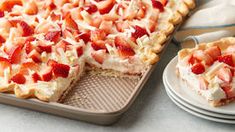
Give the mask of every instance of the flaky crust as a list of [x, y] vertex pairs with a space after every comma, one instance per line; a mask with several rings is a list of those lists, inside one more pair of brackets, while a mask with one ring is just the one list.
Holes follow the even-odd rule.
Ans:
[[[173, 10], [173, 13], [170, 19], [164, 22], [160, 22], [159, 25], [164, 25], [165, 28], [163, 29], [159, 29], [159, 31], [157, 34], [157, 41], [155, 42], [154, 43], [151, 51], [147, 57], [141, 59], [145, 62], [152, 64], [156, 63], [159, 59], [159, 57], [158, 52], [159, 54], [162, 50], [164, 46], [164, 43], [167, 41], [168, 35], [169, 37], [174, 30], [176, 25], [180, 24], [183, 20], [184, 16], [185, 18], [187, 14], [188, 14], [191, 9], [195, 8], [195, 1], [193, 0], [182, 0], [180, 4], [174, 12]], [[172, 11], [174, 6], [171, 6], [171, 1], [169, 1], [169, 3], [172, 9], [171, 9]]]
[[185, 57], [193, 53], [194, 51], [199, 50], [205, 50], [207, 48], [214, 46], [218, 46], [222, 51], [226, 49], [228, 46], [233, 45], [235, 44], [235, 38], [233, 37], [226, 37], [228, 38], [223, 38], [217, 41], [212, 42], [208, 43], [203, 43], [199, 44], [194, 48], [187, 48], [183, 49], [178, 52], [178, 60], [180, 61]]

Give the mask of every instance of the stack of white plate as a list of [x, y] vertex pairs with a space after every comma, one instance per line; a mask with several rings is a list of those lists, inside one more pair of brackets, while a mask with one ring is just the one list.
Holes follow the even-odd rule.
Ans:
[[167, 66], [164, 71], [163, 76], [163, 82], [165, 86], [166, 91], [171, 100], [178, 106], [182, 109], [196, 116], [209, 120], [225, 123], [235, 124], [235, 102], [233, 102], [227, 105], [219, 107], [216, 107], [210, 106], [208, 102], [202, 97], [195, 92], [184, 83], [186, 82], [181, 81], [181, 79], [177, 77], [176, 73], [175, 75], [177, 61], [177, 57], [175, 57]]

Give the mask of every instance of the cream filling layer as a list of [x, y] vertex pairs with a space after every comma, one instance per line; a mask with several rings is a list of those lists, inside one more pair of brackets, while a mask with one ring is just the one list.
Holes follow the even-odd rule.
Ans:
[[177, 64], [177, 67], [179, 71], [180, 77], [190, 84], [190, 87], [192, 87], [192, 89], [199, 93], [208, 100], [211, 101], [218, 101], [226, 98], [226, 95], [222, 88], [221, 89], [220, 84], [219, 86], [220, 80], [216, 77], [209, 82], [210, 83], [208, 88], [209, 89], [205, 90], [200, 89], [200, 83], [198, 77], [202, 75], [196, 75], [191, 72], [191, 68], [186, 66], [183, 66], [179, 64]]

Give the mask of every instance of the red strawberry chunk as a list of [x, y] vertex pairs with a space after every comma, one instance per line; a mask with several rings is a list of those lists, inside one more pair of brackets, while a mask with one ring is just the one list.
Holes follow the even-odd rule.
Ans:
[[46, 69], [42, 74], [42, 80], [47, 82], [51, 80], [53, 76], [52, 73], [52, 68], [50, 67]]
[[91, 55], [94, 60], [100, 64], [103, 64], [104, 61], [106, 56], [106, 50], [97, 50], [99, 51], [95, 51], [91, 53]]
[[87, 5], [83, 7], [85, 11], [86, 10], [89, 14], [95, 13], [94, 12], [98, 11], [98, 9], [96, 5], [92, 4], [88, 5]]
[[152, 2], [152, 6], [157, 9], [159, 9], [160, 12], [163, 12], [164, 11], [164, 7], [162, 3], [156, 0], [151, 0]]
[[4, 11], [0, 11], [0, 18], [4, 17]]
[[115, 0], [105, 0], [103, 1], [99, 1], [97, 6], [100, 13], [101, 14], [105, 14], [110, 12], [110, 11], [113, 7], [115, 3]]
[[101, 40], [97, 40], [99, 41], [93, 42], [91, 44], [92, 48], [95, 50], [105, 49], [106, 51], [105, 41]]
[[52, 51], [52, 46], [50, 45], [38, 45], [38, 47], [40, 50], [40, 51], [44, 52], [45, 51], [47, 53], [51, 53]]
[[232, 73], [230, 69], [225, 67], [222, 68], [221, 68], [217, 71], [217, 75], [219, 79], [223, 80], [225, 83], [230, 83], [232, 80]]
[[23, 21], [19, 21], [21, 22], [19, 23], [21, 27], [23, 30], [23, 35], [22, 33], [23, 37], [24, 37], [32, 35], [34, 33], [34, 29], [27, 24], [27, 23]]
[[205, 68], [203, 64], [199, 63], [194, 64], [191, 68], [191, 70], [193, 73], [199, 75], [197, 74], [201, 74], [205, 72]]
[[83, 40], [85, 44], [90, 41], [90, 33], [87, 33], [86, 32], [79, 34], [77, 37], [77, 39], [82, 39]]
[[19, 73], [21, 73], [25, 75], [29, 73], [28, 71], [29, 69], [34, 71], [38, 71], [39, 69], [39, 65], [37, 63], [33, 62], [25, 62], [21, 64], [19, 71]]
[[61, 32], [59, 31], [50, 31], [46, 33], [45, 36], [45, 40], [51, 41], [55, 43], [57, 43], [59, 41], [61, 34]]
[[215, 46], [211, 47], [205, 50], [205, 53], [209, 54], [213, 59], [213, 60], [217, 60], [218, 56], [222, 55], [221, 54], [221, 51], [219, 47], [218, 46]]
[[5, 41], [6, 41], [4, 37], [3, 38], [1, 34], [0, 36], [0, 43], [5, 43]]
[[218, 61], [221, 62], [222, 62], [229, 65], [230, 66], [234, 66], [233, 59], [231, 54], [228, 55], [218, 56]]
[[131, 47], [128, 42], [127, 42], [125, 38], [118, 36], [116, 36], [114, 40], [115, 45], [116, 47], [123, 46], [130, 48], [131, 48]]
[[213, 64], [214, 62], [213, 58], [212, 57], [201, 50], [199, 50], [193, 53], [193, 57], [200, 61], [205, 61], [206, 65], [210, 65], [209, 66]]
[[51, 2], [48, 6], [48, 8], [50, 11], [56, 9], [58, 7], [53, 3], [55, 2]]
[[4, 76], [4, 71], [6, 68], [10, 68], [11, 66], [11, 64], [7, 58], [0, 57], [0, 76]]
[[192, 56], [194, 55], [191, 55], [188, 60], [188, 64], [191, 64], [192, 65], [199, 62], [201, 61], [199, 60], [194, 57]]
[[63, 64], [57, 63], [52, 65], [52, 70], [55, 76], [56, 77], [60, 77], [67, 78], [69, 74], [70, 68], [70, 66]]
[[2, 11], [8, 11], [8, 12], [12, 10], [12, 9], [15, 5], [19, 5], [22, 6], [23, 4], [21, 0], [3, 0], [5, 1], [1, 2], [0, 9]]
[[99, 40], [104, 40], [106, 36], [106, 33], [102, 30], [94, 30], [96, 31], [91, 31], [91, 34], [90, 32], [91, 36], [90, 37], [91, 41], [95, 42]]
[[50, 59], [49, 59], [47, 63], [48, 66], [52, 66], [58, 63], [57, 61]]
[[161, 0], [159, 1], [163, 4], [162, 5], [166, 6], [168, 2], [168, 0]]
[[41, 81], [42, 79], [40, 75], [36, 72], [35, 71], [32, 75], [32, 80], [33, 78], [34, 83], [37, 83], [37, 81]]
[[65, 18], [66, 27], [69, 27], [71, 29], [78, 30], [78, 25], [77, 24], [72, 18], [70, 14], [68, 14]]
[[149, 35], [148, 34], [146, 30], [147, 29], [145, 29], [141, 27], [136, 25], [134, 28], [135, 28], [135, 32], [132, 33], [132, 37], [134, 37], [136, 39], [141, 37], [145, 35]]
[[134, 50], [132, 48], [124, 46], [118, 46], [117, 49], [120, 56], [124, 58], [132, 56], [136, 55], [135, 54]]
[[12, 81], [18, 84], [25, 84], [26, 80], [26, 79], [23, 74], [19, 73], [17, 74], [16, 74], [11, 78], [11, 82]]
[[83, 56], [83, 47], [81, 45], [80, 47], [77, 47], [76, 52], [77, 50], [77, 55], [79, 58], [82, 54]]
[[8, 54], [10, 56], [8, 56], [10, 61], [12, 64], [16, 64], [20, 62], [21, 61], [21, 57], [22, 47], [21, 46], [17, 46], [12, 48], [11, 48]]
[[227, 98], [231, 98], [235, 97], [235, 93], [232, 87], [233, 86], [227, 85], [229, 86], [221, 86], [227, 97]]
[[34, 62], [38, 63], [42, 62], [41, 59], [41, 57], [40, 52], [39, 54], [36, 50], [32, 50], [28, 55], [28, 57], [32, 59]]
[[33, 45], [28, 41], [26, 41], [25, 46], [25, 51], [28, 55], [34, 48]]

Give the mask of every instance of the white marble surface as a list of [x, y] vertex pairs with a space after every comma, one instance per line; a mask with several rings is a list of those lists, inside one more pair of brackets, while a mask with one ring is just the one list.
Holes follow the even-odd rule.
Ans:
[[158, 65], [156, 69], [151, 76], [149, 80], [134, 103], [131, 107], [123, 116], [118, 122], [111, 126], [100, 126], [96, 125], [68, 119], [38, 112], [33, 111], [0, 104], [0, 132], [28, 132], [26, 131], [35, 132], [53, 132], [51, 131], [60, 132], [84, 132], [82, 131], [91, 132], [107, 132], [109, 131], [116, 132], [122, 131], [133, 132], [143, 131], [148, 132], [155, 131], [167, 132], [178, 131], [201, 132], [235, 132], [235, 125], [231, 125], [218, 123], [205, 120], [191, 115], [187, 113], [179, 108], [170, 100], [166, 94], [162, 81], [162, 73], [166, 65], [176, 54], [177, 50], [177, 46], [170, 44], [165, 53], [163, 58]]

